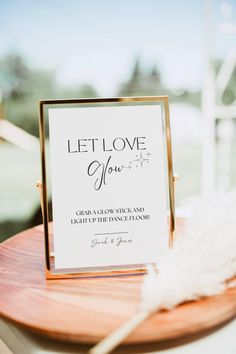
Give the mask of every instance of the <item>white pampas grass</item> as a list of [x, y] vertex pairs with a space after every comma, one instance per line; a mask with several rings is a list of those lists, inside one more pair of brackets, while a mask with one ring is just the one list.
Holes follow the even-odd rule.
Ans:
[[146, 278], [144, 282], [142, 296], [142, 306], [149, 309], [150, 311], [160, 309], [169, 309], [184, 301], [195, 300], [204, 296], [211, 296], [224, 291], [226, 286], [225, 281], [236, 275], [236, 192], [230, 193], [218, 194], [213, 197], [205, 199], [196, 206], [193, 216], [187, 223], [184, 233], [178, 236], [173, 250], [168, 253], [167, 257], [163, 258], [158, 265], [158, 274], [151, 273]]
[[103, 354], [108, 353], [118, 345], [125, 337], [131, 333], [134, 328], [153, 312], [162, 309], [170, 309], [185, 301], [196, 300], [202, 297], [212, 296], [223, 292], [227, 287], [236, 285], [234, 280], [232, 283], [228, 282], [232, 277], [236, 275], [236, 190], [235, 192], [218, 194], [200, 201], [196, 206], [193, 215], [188, 221], [183, 234], [177, 236], [174, 249], [169, 251], [157, 265], [158, 274], [153, 269], [149, 270], [147, 275], [144, 280], [141, 297], [140, 307], [140, 311], [123, 326], [93, 348], [90, 352], [92, 354]]

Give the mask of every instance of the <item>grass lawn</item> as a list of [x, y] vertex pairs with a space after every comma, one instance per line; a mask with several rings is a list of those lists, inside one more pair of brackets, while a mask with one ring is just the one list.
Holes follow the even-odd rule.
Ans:
[[38, 206], [39, 202], [38, 192], [36, 188], [36, 182], [40, 177], [40, 159], [39, 152], [30, 152], [22, 150], [8, 143], [0, 143], [0, 160], [1, 164], [0, 181], [0, 240], [4, 239], [12, 234], [21, 230], [34, 213]]

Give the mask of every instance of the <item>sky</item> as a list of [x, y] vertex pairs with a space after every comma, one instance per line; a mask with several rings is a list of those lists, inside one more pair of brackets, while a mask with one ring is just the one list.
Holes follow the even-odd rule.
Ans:
[[[140, 58], [142, 66], [148, 70], [156, 65], [160, 68], [164, 83], [170, 88], [188, 88], [193, 90], [201, 88], [203, 71], [205, 34], [204, 25], [204, 0], [121, 0], [117, 1], [105, 0], [0, 0], [0, 58], [10, 52], [17, 52], [23, 55], [30, 66], [55, 70], [60, 84], [65, 85], [79, 85], [85, 83], [92, 83], [102, 95], [113, 95], [118, 86], [130, 76], [135, 59]], [[219, 35], [215, 44], [216, 55], [223, 55], [232, 45], [233, 39], [231, 34], [226, 39]], [[212, 7], [215, 18], [218, 22], [220, 18], [220, 0], [212, 0]], [[233, 17], [236, 11], [236, 0], [229, 1], [233, 8]]]

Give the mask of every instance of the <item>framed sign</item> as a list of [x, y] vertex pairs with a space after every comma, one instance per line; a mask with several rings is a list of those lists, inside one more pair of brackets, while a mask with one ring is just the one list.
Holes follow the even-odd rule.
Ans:
[[[136, 97], [59, 100], [40, 100], [40, 130], [42, 177], [42, 208], [45, 238], [46, 274], [48, 279], [77, 276], [120, 274], [124, 272], [129, 273], [144, 271], [147, 264], [158, 263], [158, 259], [173, 244], [173, 232], [175, 227], [173, 174], [168, 100], [168, 96], [154, 97]], [[49, 233], [48, 189], [52, 198], [53, 232]]]

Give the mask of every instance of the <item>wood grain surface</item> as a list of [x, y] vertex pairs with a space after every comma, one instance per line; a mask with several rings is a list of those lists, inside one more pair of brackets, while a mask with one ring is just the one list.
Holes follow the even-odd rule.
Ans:
[[[11, 238], [0, 245], [0, 315], [30, 330], [50, 337], [73, 342], [94, 343], [108, 335], [136, 312], [139, 302], [140, 287], [143, 279], [143, 275], [124, 277], [92, 278], [57, 280], [45, 280], [44, 261], [43, 230], [41, 225], [21, 233]], [[126, 339], [125, 343], [143, 343], [180, 338], [195, 334], [212, 328], [236, 316], [236, 287], [221, 295], [199, 301], [184, 304], [169, 312], [163, 311], [152, 316], [140, 326]]]

